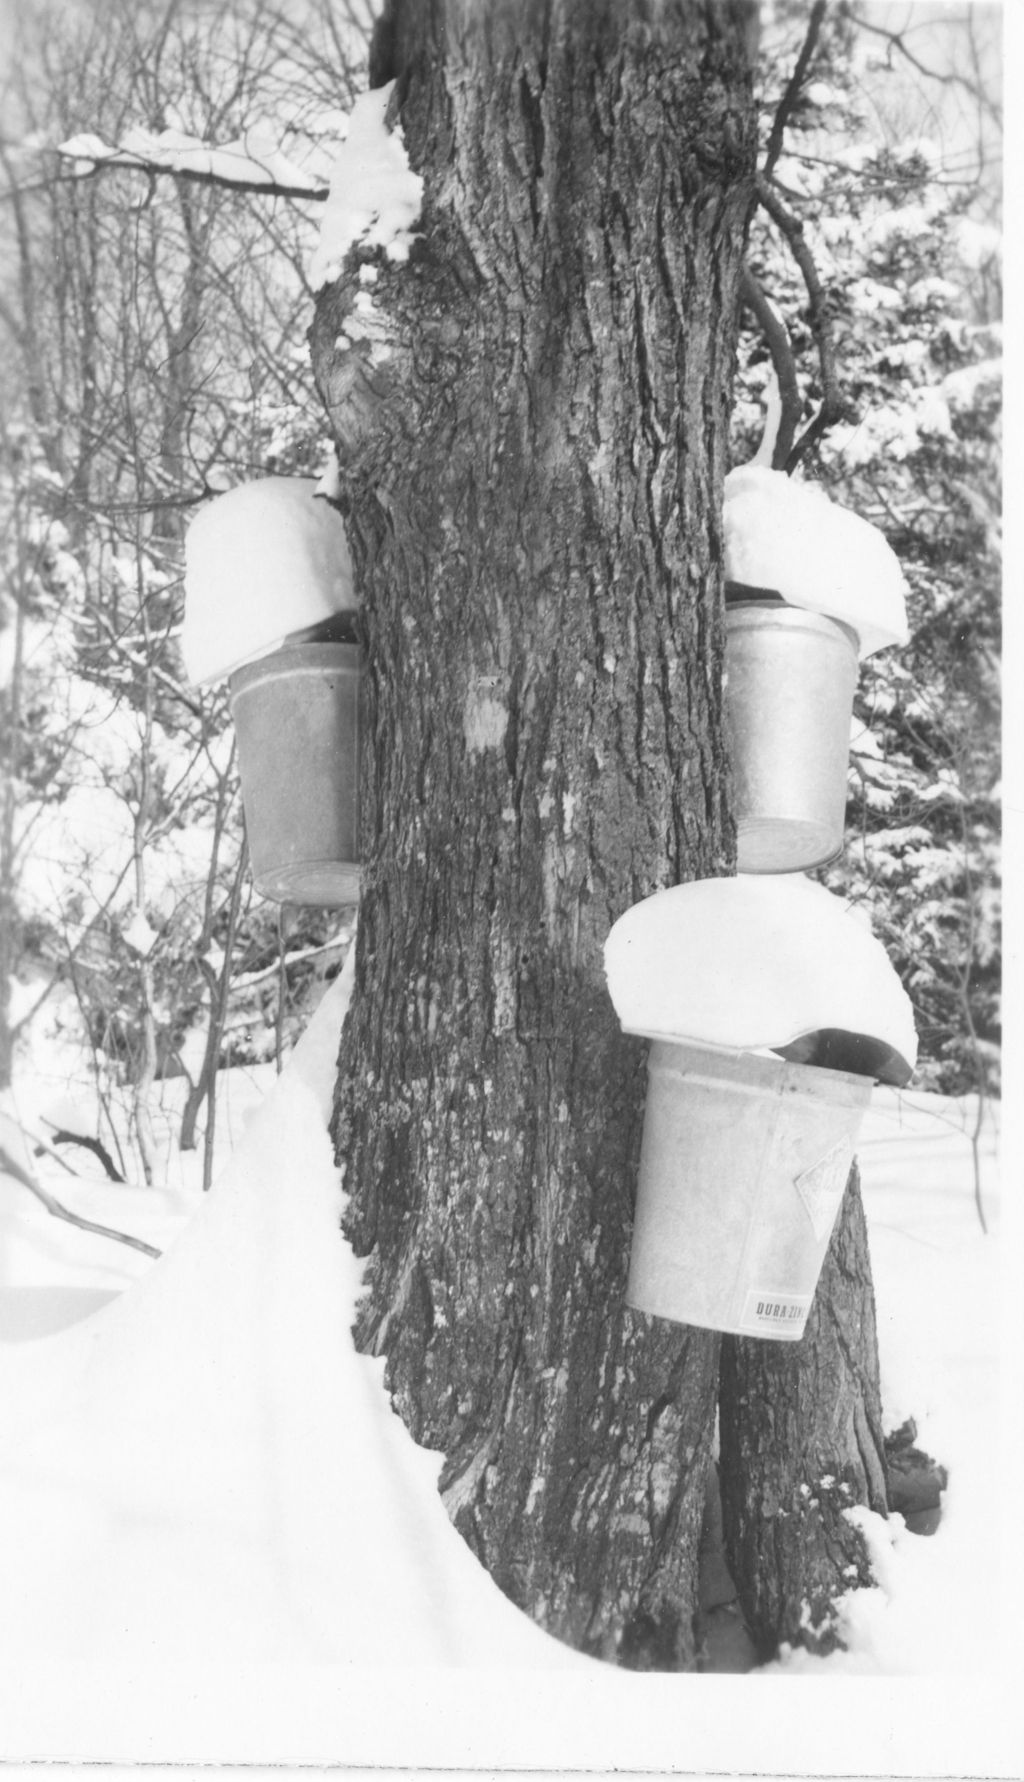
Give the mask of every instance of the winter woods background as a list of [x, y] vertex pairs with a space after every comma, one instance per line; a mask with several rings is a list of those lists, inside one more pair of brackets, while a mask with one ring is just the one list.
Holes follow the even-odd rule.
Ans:
[[303, 992], [338, 959], [349, 925], [326, 913], [287, 917], [255, 897], [246, 878], [232, 736], [224, 690], [190, 690], [180, 660], [183, 534], [205, 497], [261, 473], [308, 474], [325, 456], [304, 337], [312, 300], [303, 267], [316, 232], [317, 203], [189, 178], [119, 170], [88, 178], [88, 164], [57, 155], [55, 146], [85, 131], [117, 139], [131, 125], [225, 141], [247, 132], [258, 154], [271, 137], [326, 168], [357, 75], [353, 52], [364, 44], [344, 8], [168, 7], [120, 5], [62, 11], [23, 7], [4, 92], [5, 223], [0, 318], [5, 338], [2, 442], [4, 733], [2, 1064], [8, 1076], [14, 1047], [29, 1059], [34, 1039], [80, 1049], [100, 1091], [102, 1135], [122, 1173], [152, 1179], [160, 1170], [152, 1113], [168, 1077], [186, 1081], [180, 1143], [211, 1130], [216, 1065], [278, 1055], [301, 1021]]
[[[344, 956], [352, 924], [345, 912], [278, 911], [251, 892], [224, 691], [189, 688], [180, 661], [183, 534], [189, 518], [213, 494], [264, 473], [317, 474], [330, 459], [305, 338], [313, 303], [307, 270], [343, 113], [365, 83], [366, 15], [354, 3], [113, 5], [17, 9], [2, 96], [0, 501], [3, 802], [0, 824], [0, 1081], [31, 1077], [34, 1057], [57, 1047], [98, 1093], [99, 1123], [87, 1131], [128, 1179], [160, 1180], [168, 1143], [213, 1145], [217, 1067], [281, 1056]], [[733, 463], [773, 448], [764, 423], [784, 394], [774, 461], [794, 463], [888, 535], [910, 582], [910, 647], [871, 659], [862, 675], [853, 741], [847, 852], [823, 879], [863, 902], [914, 1003], [921, 1040], [920, 1085], [950, 1093], [998, 1087], [998, 775], [1000, 264], [999, 9], [991, 6], [764, 6], [762, 202], [755, 218], [736, 394]], [[127, 149], [134, 165], [105, 164], [100, 150]]]

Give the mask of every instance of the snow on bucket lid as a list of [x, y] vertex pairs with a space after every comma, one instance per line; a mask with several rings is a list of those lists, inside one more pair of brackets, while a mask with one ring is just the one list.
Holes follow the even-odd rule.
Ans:
[[318, 484], [312, 479], [279, 476], [260, 479], [220, 495], [194, 517], [185, 540], [185, 612], [181, 647], [192, 684], [203, 684], [226, 676], [236, 668], [277, 648], [288, 636], [358, 606], [344, 524], [336, 509], [315, 493]]
[[917, 1041], [911, 1004], [881, 944], [842, 899], [797, 873], [702, 880], [658, 892], [626, 911], [612, 927], [603, 951], [609, 992], [624, 1030], [654, 1039], [688, 1041], [732, 1050], [779, 1049], [817, 1032], [855, 1036], [878, 1043], [861, 1048], [865, 1058], [885, 1057], [887, 1066], [866, 1069], [895, 1083], [908, 1080], [917, 1058]]
[[732, 471], [725, 479], [724, 512], [726, 579], [777, 591], [787, 602], [848, 624], [858, 634], [860, 658], [908, 639], [904, 578], [897, 558], [878, 528], [832, 501], [822, 489], [761, 466], [747, 465]]

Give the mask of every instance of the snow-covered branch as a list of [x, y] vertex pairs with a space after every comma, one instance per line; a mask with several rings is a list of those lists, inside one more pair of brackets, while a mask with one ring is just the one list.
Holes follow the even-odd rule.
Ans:
[[[317, 142], [307, 141], [297, 156], [287, 155], [272, 132], [264, 128], [253, 129], [237, 140], [218, 146], [178, 130], [168, 129], [158, 133], [137, 127], [126, 131], [120, 142], [112, 146], [93, 133], [81, 133], [58, 145], [57, 154], [67, 163], [72, 177], [90, 177], [109, 168], [127, 168], [151, 174], [174, 174], [205, 184], [292, 199], [326, 200], [333, 154]], [[335, 138], [344, 134], [348, 119], [340, 111], [332, 116]]]

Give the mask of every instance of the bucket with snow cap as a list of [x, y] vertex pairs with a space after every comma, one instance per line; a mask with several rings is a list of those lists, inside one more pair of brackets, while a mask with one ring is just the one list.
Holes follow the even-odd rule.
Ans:
[[363, 681], [358, 604], [344, 524], [322, 481], [281, 476], [262, 478], [223, 493], [195, 516], [186, 535], [185, 611], [181, 646], [191, 681], [199, 685], [227, 678], [237, 738], [239, 767], [252, 872], [257, 891], [276, 902], [323, 906], [347, 905], [359, 900], [359, 771]]
[[609, 994], [624, 1030], [652, 1042], [627, 1291], [627, 1302], [639, 1311], [679, 1322], [768, 1339], [795, 1340], [802, 1334], [852, 1162], [857, 1133], [876, 1079], [903, 1086], [912, 1074], [918, 1050], [911, 1003], [880, 943], [835, 894], [797, 874], [704, 880], [660, 890], [622, 913], [606, 938], [604, 958]]
[[356, 903], [359, 898], [359, 769], [363, 694], [362, 651], [355, 642], [324, 641], [322, 634], [314, 641], [293, 642], [234, 671], [229, 682], [252, 872], [257, 890], [274, 902], [332, 907]]
[[733, 776], [738, 870], [745, 873], [792, 873], [817, 868], [841, 852], [844, 837], [850, 721], [858, 671], [858, 639], [852, 628], [823, 614], [788, 605], [774, 592], [731, 583], [727, 588], [724, 711], [727, 744]]
[[633, 1309], [676, 1322], [761, 1338], [792, 1341], [801, 1338], [853, 1159], [857, 1133], [873, 1087], [871, 1077], [790, 1062], [778, 1057], [660, 1041], [651, 1045], [644, 1129], [626, 1299]]
[[795, 873], [820, 866], [842, 851], [850, 723], [859, 660], [907, 638], [904, 579], [898, 562], [879, 528], [833, 502], [824, 489], [757, 463], [731, 470], [725, 481], [723, 516], [726, 585], [725, 730], [733, 770], [740, 873]]

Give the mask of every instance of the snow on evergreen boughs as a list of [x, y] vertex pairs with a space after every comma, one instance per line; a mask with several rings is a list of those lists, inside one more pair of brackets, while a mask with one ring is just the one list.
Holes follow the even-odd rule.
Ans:
[[[906, 573], [910, 641], [865, 663], [856, 700], [845, 855], [821, 876], [829, 887], [863, 903], [913, 999], [921, 1043], [918, 1081], [952, 1093], [997, 1082], [999, 962], [998, 659], [1000, 620], [999, 420], [1001, 392], [998, 230], [971, 212], [972, 194], [947, 176], [933, 142], [894, 133], [889, 144], [871, 143], [865, 117], [853, 145], [842, 136], [867, 89], [875, 119], [881, 114], [879, 57], [832, 19], [812, 73], [828, 75], [829, 104], [801, 109], [776, 169], [784, 190], [799, 194], [799, 211], [828, 294], [847, 415], [801, 467], [843, 505], [882, 529]], [[817, 357], [799, 271], [760, 213], [753, 226], [750, 254], [753, 272], [787, 317], [808, 419], [819, 401]], [[748, 461], [759, 437], [768, 360], [765, 344], [747, 317], [741, 347], [732, 462]], [[779, 69], [792, 68], [793, 37], [805, 24], [784, 6], [771, 19], [766, 40], [786, 39]]]

